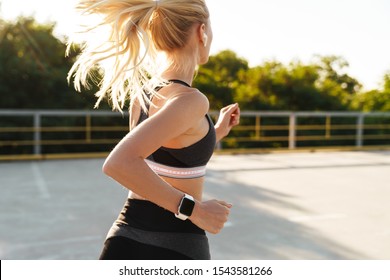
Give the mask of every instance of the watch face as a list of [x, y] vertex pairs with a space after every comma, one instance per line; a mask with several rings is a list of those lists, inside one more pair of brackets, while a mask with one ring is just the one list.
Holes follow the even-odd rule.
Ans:
[[193, 209], [195, 205], [195, 203], [194, 201], [187, 198], [183, 198], [183, 200], [180, 209], [180, 213], [185, 214], [183, 215], [190, 216], [192, 213]]

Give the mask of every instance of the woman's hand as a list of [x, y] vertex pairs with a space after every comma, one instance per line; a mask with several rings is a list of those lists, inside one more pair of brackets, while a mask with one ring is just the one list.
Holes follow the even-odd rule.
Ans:
[[232, 205], [224, 201], [212, 200], [202, 202], [196, 202], [194, 210], [192, 214], [189, 219], [196, 225], [201, 228], [213, 234], [219, 233], [228, 219]]
[[217, 137], [217, 142], [220, 141], [223, 137], [227, 136], [232, 128], [233, 127], [239, 124], [240, 118], [240, 109], [238, 103], [234, 103], [236, 104], [232, 104], [225, 107], [220, 110], [220, 114], [217, 122], [215, 126]]

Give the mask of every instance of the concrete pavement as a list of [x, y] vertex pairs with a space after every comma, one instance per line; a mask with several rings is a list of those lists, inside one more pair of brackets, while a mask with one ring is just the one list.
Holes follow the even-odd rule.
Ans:
[[[339, 152], [287, 153], [240, 155], [215, 155], [209, 164], [207, 177], [205, 198], [224, 199], [234, 204], [229, 222], [219, 235], [209, 235], [213, 259], [390, 259], [390, 151], [374, 152]], [[106, 233], [122, 206], [128, 192], [100, 172], [103, 159], [8, 162], [0, 163], [0, 259], [97, 259]]]

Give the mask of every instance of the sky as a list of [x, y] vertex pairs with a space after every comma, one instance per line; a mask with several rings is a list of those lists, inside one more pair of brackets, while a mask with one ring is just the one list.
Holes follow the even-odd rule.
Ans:
[[[314, 61], [314, 55], [335, 55], [343, 57], [349, 64], [346, 72], [361, 82], [366, 90], [379, 88], [386, 72], [390, 72], [390, 0], [235, 0], [206, 0], [211, 14], [211, 19], [214, 36], [211, 55], [227, 49], [233, 50], [238, 56], [247, 60], [252, 67], [270, 60], [276, 60], [286, 64], [292, 61], [299, 60], [306, 64]], [[56, 21], [57, 25], [56, 33], [62, 35], [69, 34], [77, 29], [76, 13], [74, 7], [77, 0], [54, 1], [38, 0], [0, 0], [0, 16], [8, 20], [13, 20], [19, 15], [33, 16], [40, 22]]]

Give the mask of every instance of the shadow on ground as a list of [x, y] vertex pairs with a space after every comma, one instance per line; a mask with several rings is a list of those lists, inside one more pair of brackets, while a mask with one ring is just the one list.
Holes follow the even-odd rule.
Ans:
[[282, 193], [271, 191], [260, 186], [248, 185], [233, 181], [226, 180], [227, 176], [222, 172], [208, 172], [207, 193], [209, 197], [220, 197], [234, 204], [227, 227], [218, 235], [209, 235], [213, 259], [258, 259], [277, 260], [300, 259], [365, 259], [366, 256], [329, 239], [316, 230], [297, 223], [292, 222], [287, 218], [263, 209], [261, 205], [271, 204], [284, 209], [292, 209], [306, 212], [306, 210], [286, 200], [286, 195]]

